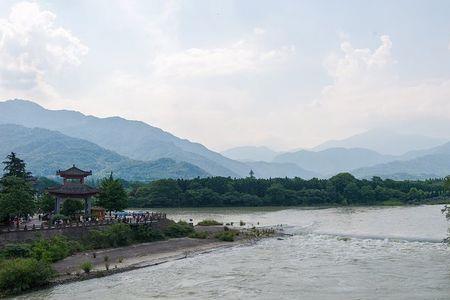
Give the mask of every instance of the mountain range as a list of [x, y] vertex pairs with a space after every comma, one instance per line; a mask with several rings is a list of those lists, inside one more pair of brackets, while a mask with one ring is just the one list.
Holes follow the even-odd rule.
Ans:
[[[120, 117], [99, 118], [94, 116], [88, 116], [75, 111], [61, 110], [49, 110], [31, 101], [21, 100], [0, 101], [0, 124], [6, 125], [11, 124], [19, 125], [27, 128], [46, 129], [63, 135], [67, 138], [76, 138], [79, 143], [88, 141], [90, 150], [82, 153], [89, 156], [88, 151], [110, 151], [96, 157], [96, 163], [92, 159], [89, 164], [99, 163], [103, 160], [114, 163], [114, 167], [103, 164], [96, 169], [100, 170], [114, 170], [122, 177], [121, 170], [127, 170], [120, 164], [123, 160], [128, 159], [124, 164], [131, 171], [142, 175], [143, 177], [133, 174], [135, 179], [144, 180], [149, 176], [143, 170], [144, 166], [155, 168], [158, 178], [162, 176], [176, 178], [180, 177], [217, 176], [246, 177], [253, 167], [255, 174], [262, 174], [266, 177], [274, 177], [283, 173], [287, 165], [273, 164], [268, 168], [267, 164], [259, 165], [248, 165], [242, 162], [225, 157], [220, 154], [210, 150], [201, 144], [182, 139], [160, 129], [139, 121], [126, 120]], [[70, 162], [69, 166], [83, 157], [67, 155], [75, 146], [71, 145], [60, 150], [54, 161], [60, 168], [65, 166], [64, 161]], [[39, 156], [35, 153], [31, 153], [31, 148], [58, 149], [58, 145], [52, 145], [50, 139], [41, 139], [32, 147], [28, 148], [30, 155], [20, 149], [16, 151], [29, 159]], [[300, 166], [293, 166], [289, 173], [293, 176], [303, 176], [314, 173], [303, 170]], [[3, 136], [0, 142], [6, 145], [8, 152], [18, 149]], [[159, 172], [162, 162], [167, 168], [170, 163], [167, 174]], [[43, 170], [36, 173], [46, 174], [51, 170]], [[28, 137], [24, 136], [22, 142], [27, 143]], [[40, 166], [45, 168], [45, 160]], [[191, 170], [191, 174], [184, 173]], [[69, 159], [62, 160], [65, 156]], [[114, 159], [110, 156], [114, 153]]]
[[323, 143], [311, 149], [313, 151], [319, 151], [331, 148], [363, 148], [375, 151], [381, 154], [394, 155], [401, 155], [410, 151], [427, 149], [433, 147], [443, 144], [447, 140], [438, 138], [431, 137], [415, 134], [408, 134], [398, 133], [394, 131], [385, 129], [374, 129], [340, 140], [331, 140]]
[[112, 171], [119, 177], [129, 180], [150, 180], [160, 178], [187, 178], [213, 176], [246, 177], [252, 169], [256, 177], [301, 177], [306, 179], [314, 177], [328, 177], [340, 172], [352, 172], [356, 177], [368, 178], [372, 176], [406, 179], [441, 177], [450, 174], [450, 143], [442, 144], [443, 140], [417, 135], [407, 135], [384, 130], [373, 130], [343, 140], [326, 142], [310, 150], [301, 150], [283, 153], [274, 151], [266, 147], [239, 147], [225, 151], [220, 154], [211, 150], [200, 144], [179, 138], [158, 128], [139, 121], [126, 120], [120, 117], [101, 118], [67, 110], [49, 110], [31, 101], [19, 100], [0, 101], [0, 156], [15, 151], [26, 160], [35, 175], [54, 176], [55, 170], [68, 167], [75, 163], [82, 168], [91, 169], [100, 177]]
[[67, 168], [75, 163], [82, 169], [92, 170], [95, 177], [103, 177], [112, 172], [118, 177], [127, 180], [138, 180], [145, 181], [169, 177], [180, 178], [207, 177], [208, 173], [196, 166], [185, 162], [179, 162], [166, 158], [145, 162], [130, 159], [85, 140], [69, 137], [58, 132], [39, 128], [27, 128], [19, 125], [5, 124], [0, 126], [0, 157], [4, 157], [11, 152], [16, 152], [27, 164], [29, 170], [36, 176], [54, 177], [57, 170]]
[[63, 110], [48, 110], [33, 102], [21, 100], [0, 102], [0, 124], [16, 124], [31, 128], [35, 127], [58, 131], [68, 136], [86, 140], [119, 154], [133, 159], [145, 161], [156, 160], [162, 158], [170, 158], [176, 161], [184, 161], [195, 165], [212, 175], [239, 177], [248, 174], [249, 168], [243, 163], [226, 158], [217, 153], [210, 150], [200, 144], [191, 142], [185, 139], [181, 139], [169, 133], [140, 121], [132, 121], [118, 117], [100, 118], [93, 116], [87, 116], [79, 112]]
[[[443, 139], [439, 139], [418, 135], [404, 134], [380, 129], [378, 130], [370, 130], [365, 133], [354, 136], [347, 139], [326, 142], [310, 150], [300, 150], [282, 153], [270, 152], [261, 147], [238, 147], [222, 152], [224, 155], [233, 156], [244, 161], [248, 164], [252, 157], [262, 158], [260, 152], [271, 154], [265, 156], [267, 163], [283, 163], [294, 164], [301, 167], [307, 171], [314, 171], [317, 177], [328, 177], [340, 172], [350, 172], [359, 178], [370, 178], [374, 176], [397, 179], [422, 179], [446, 176], [450, 174], [450, 143], [442, 144]], [[391, 154], [383, 154], [374, 150], [374, 148], [384, 153], [393, 153]]]
[[362, 148], [352, 148], [348, 149], [344, 148], [331, 148], [326, 150], [318, 151], [300, 150], [300, 151], [281, 154], [274, 158], [274, 162], [294, 163], [308, 170], [313, 170], [320, 174], [333, 176], [332, 175], [341, 172], [347, 172], [351, 170], [367, 166], [370, 166], [395, 160], [393, 156], [385, 155], [380, 154], [374, 151]]

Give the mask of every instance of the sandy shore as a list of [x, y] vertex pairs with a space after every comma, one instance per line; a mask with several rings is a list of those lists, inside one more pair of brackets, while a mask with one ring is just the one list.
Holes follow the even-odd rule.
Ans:
[[[233, 246], [240, 242], [222, 242], [215, 239], [202, 239], [178, 238], [162, 241], [139, 244], [123, 247], [84, 252], [73, 255], [53, 264], [53, 268], [57, 271], [59, 275], [55, 280], [54, 284], [69, 282], [114, 274], [159, 264], [166, 262], [184, 258], [188, 256], [210, 251], [214, 249]], [[79, 266], [86, 261], [91, 262], [94, 266], [93, 271], [88, 275], [83, 273]], [[110, 269], [107, 273], [104, 259], [107, 255]]]

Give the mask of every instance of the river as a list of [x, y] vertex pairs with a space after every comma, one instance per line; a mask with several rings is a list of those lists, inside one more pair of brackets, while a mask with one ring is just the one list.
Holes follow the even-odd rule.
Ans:
[[171, 218], [186, 220], [192, 218], [196, 221], [208, 218], [229, 222], [265, 225], [281, 225], [285, 232], [294, 234], [281, 240], [275, 238], [262, 240], [254, 244], [219, 250], [160, 265], [98, 279], [63, 285], [21, 296], [17, 299], [147, 299], [151, 298], [164, 299], [450, 299], [450, 250], [439, 241], [446, 237], [448, 225], [440, 211], [442, 205], [410, 207], [369, 207], [314, 209], [288, 208], [178, 209], [165, 210]]

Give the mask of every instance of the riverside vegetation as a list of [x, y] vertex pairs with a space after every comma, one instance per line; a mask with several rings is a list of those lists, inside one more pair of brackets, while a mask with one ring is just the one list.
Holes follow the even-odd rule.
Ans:
[[253, 177], [235, 179], [222, 177], [198, 178], [189, 180], [181, 179], [169, 179], [159, 180], [148, 183], [136, 183], [128, 184], [129, 206], [134, 207], [192, 207], [255, 206], [300, 206], [347, 205], [391, 205], [420, 204], [428, 202], [442, 202], [450, 195], [445, 186], [450, 184], [450, 177], [420, 181], [399, 181], [374, 177], [370, 180], [360, 180], [348, 173], [342, 173], [327, 179], [314, 178], [309, 180], [298, 178], [287, 178], [257, 179]]
[[[10, 294], [15, 294], [29, 289], [47, 285], [56, 274], [51, 268], [51, 264], [78, 252], [95, 249], [99, 249], [126, 246], [137, 243], [150, 242], [174, 238], [185, 237], [193, 234], [194, 230], [191, 225], [181, 221], [177, 223], [174, 222], [161, 231], [155, 230], [148, 226], [133, 226], [121, 223], [112, 225], [104, 231], [92, 230], [85, 239], [77, 240], [72, 240], [62, 236], [56, 236], [48, 240], [42, 238], [30, 243], [9, 244], [0, 250], [0, 296], [4, 296]], [[86, 272], [87, 266], [79, 266]]]

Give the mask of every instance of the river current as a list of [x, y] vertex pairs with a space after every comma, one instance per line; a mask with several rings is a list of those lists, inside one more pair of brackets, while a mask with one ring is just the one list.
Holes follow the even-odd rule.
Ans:
[[448, 224], [440, 211], [441, 205], [410, 207], [374, 207], [317, 209], [283, 208], [187, 209], [165, 210], [171, 218], [186, 220], [192, 218], [196, 221], [209, 218], [227, 222], [237, 223], [241, 220], [250, 225], [282, 226], [285, 232], [293, 234], [280, 240], [276, 238], [266, 239], [253, 244], [223, 249], [160, 265], [98, 279], [63, 285], [22, 296], [18, 299], [252, 299], [450, 299], [450, 250], [441, 240], [447, 236]]

